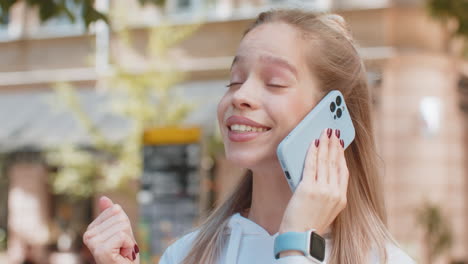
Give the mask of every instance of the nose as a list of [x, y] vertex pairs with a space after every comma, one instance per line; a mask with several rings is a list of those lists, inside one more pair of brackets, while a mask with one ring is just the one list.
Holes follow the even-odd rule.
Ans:
[[232, 103], [235, 108], [242, 109], [242, 110], [247, 109], [257, 109], [259, 106], [259, 99], [258, 101], [259, 95], [259, 89], [257, 89], [258, 85], [259, 84], [255, 85], [255, 82], [247, 80], [242, 84], [240, 86], [237, 90], [234, 91], [232, 99]]

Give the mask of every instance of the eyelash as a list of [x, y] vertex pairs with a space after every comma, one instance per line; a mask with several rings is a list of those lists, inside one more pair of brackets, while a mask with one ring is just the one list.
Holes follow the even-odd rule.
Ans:
[[284, 88], [287, 86], [279, 85], [274, 85], [272, 84], [267, 86], [278, 88]]
[[229, 83], [229, 84], [225, 86], [229, 88], [235, 85], [241, 84], [243, 83]]

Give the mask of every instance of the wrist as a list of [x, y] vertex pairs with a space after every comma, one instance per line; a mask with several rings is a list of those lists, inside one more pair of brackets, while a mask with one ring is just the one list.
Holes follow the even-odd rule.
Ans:
[[325, 240], [312, 229], [305, 232], [295, 231], [290, 231], [286, 229], [281, 229], [280, 232], [284, 232], [286, 233], [281, 233], [275, 238], [274, 249], [274, 253], [276, 259], [287, 256], [304, 256], [308, 258], [312, 258], [316, 260], [323, 261], [325, 256]]
[[281, 225], [278, 231], [278, 234], [281, 234], [289, 232], [304, 232], [308, 230], [301, 228], [299, 228], [295, 227], [290, 225]]
[[307, 232], [309, 230], [313, 229], [315, 233], [323, 237], [325, 232], [320, 229], [310, 228], [306, 229], [302, 228], [303, 229], [299, 228], [285, 227], [280, 227], [278, 231], [278, 234], [281, 234], [289, 232]]

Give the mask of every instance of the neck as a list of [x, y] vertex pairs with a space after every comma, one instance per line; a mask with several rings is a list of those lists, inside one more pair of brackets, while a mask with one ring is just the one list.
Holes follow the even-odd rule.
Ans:
[[291, 191], [278, 162], [275, 163], [275, 164], [266, 168], [253, 170], [253, 181], [252, 200], [251, 207], [248, 214], [248, 218], [262, 227], [271, 235], [278, 232], [283, 216], [285, 210], [292, 195]]

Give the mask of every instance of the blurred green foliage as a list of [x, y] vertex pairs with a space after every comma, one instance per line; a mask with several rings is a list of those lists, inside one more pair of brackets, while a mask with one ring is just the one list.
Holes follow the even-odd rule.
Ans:
[[[88, 28], [90, 24], [96, 21], [101, 20], [108, 22], [108, 18], [107, 15], [99, 11], [95, 7], [95, 0], [24, 0], [28, 6], [37, 8], [40, 20], [44, 22], [52, 18], [60, 16], [66, 16], [73, 24], [78, 20], [72, 9], [73, 7], [80, 6], [80, 15], [81, 19], [85, 25], [85, 28]], [[0, 0], [0, 21], [4, 22], [8, 21], [9, 12], [12, 6], [22, 0]], [[165, 6], [165, 0], [139, 0], [139, 4], [154, 4], [158, 6]]]
[[464, 45], [463, 56], [468, 58], [468, 0], [427, 0], [427, 5], [430, 15], [441, 22], [445, 26], [451, 22], [455, 22], [456, 25], [454, 29], [450, 29], [450, 33], [452, 37], [459, 37], [463, 39]]
[[2, 251], [6, 250], [7, 246], [7, 239], [6, 230], [1, 227], [0, 228], [0, 251]]
[[[175, 89], [175, 85], [185, 79], [185, 74], [177, 70], [171, 61], [168, 52], [171, 48], [191, 35], [199, 28], [199, 24], [179, 26], [163, 25], [151, 29], [148, 34], [149, 38], [147, 48], [147, 65], [135, 67], [130, 63], [115, 61], [109, 73], [100, 77], [99, 86], [110, 96], [110, 103], [104, 107], [114, 114], [122, 117], [128, 121], [128, 132], [123, 140], [119, 142], [111, 142], [86, 113], [80, 103], [75, 90], [71, 85], [62, 83], [56, 85], [57, 102], [62, 102], [74, 115], [76, 119], [88, 132], [91, 138], [94, 151], [90, 151], [73, 145], [65, 145], [50, 151], [48, 155], [48, 161], [59, 168], [52, 176], [52, 186], [56, 193], [82, 198], [89, 197], [95, 193], [118, 189], [125, 191], [131, 180], [138, 178], [142, 172], [142, 163], [143, 133], [148, 129], [154, 127], [174, 126], [180, 123], [196, 105], [184, 100], [179, 91]], [[119, 33], [118, 41], [126, 46], [129, 50], [133, 50], [129, 31], [123, 28]]]
[[429, 203], [428, 202], [417, 211], [417, 223], [423, 228], [424, 236], [424, 241], [426, 249], [427, 257], [426, 257], [428, 261], [435, 261], [436, 257], [442, 254], [451, 247], [453, 242], [453, 238], [452, 233], [450, 229], [449, 224], [445, 218], [444, 218], [440, 208], [436, 205]]
[[7, 227], [7, 212], [8, 184], [8, 180], [7, 176], [5, 172], [5, 154], [0, 153], [0, 251], [6, 250], [7, 242], [7, 235], [6, 231]]

